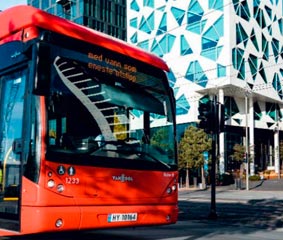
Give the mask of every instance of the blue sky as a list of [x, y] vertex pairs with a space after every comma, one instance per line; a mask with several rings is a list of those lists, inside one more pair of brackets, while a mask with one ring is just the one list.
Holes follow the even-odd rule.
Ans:
[[2, 10], [2, 11], [13, 6], [18, 5], [27, 4], [27, 0], [0, 0], [0, 10]]

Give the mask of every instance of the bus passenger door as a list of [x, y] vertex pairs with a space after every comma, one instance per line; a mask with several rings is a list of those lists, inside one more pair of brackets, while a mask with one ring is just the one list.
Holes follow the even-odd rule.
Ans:
[[21, 203], [20, 203], [22, 167], [20, 150], [22, 142], [23, 120], [26, 78], [26, 71], [22, 70], [4, 75], [0, 75], [0, 232], [1, 234], [1, 229], [19, 231], [20, 229], [20, 209]]

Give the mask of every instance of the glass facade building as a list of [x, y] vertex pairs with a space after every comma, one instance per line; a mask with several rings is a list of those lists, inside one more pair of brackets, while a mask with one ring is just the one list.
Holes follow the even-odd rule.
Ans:
[[124, 40], [126, 40], [127, 35], [126, 32], [126, 0], [28, 0], [28, 4], [37, 8], [42, 9], [50, 13], [67, 19], [75, 22], [79, 24], [84, 25], [117, 38]]
[[283, 98], [282, 86], [283, 68], [283, 5], [281, 0], [205, 0], [201, 1], [195, 0], [129, 0], [127, 8], [128, 26], [128, 41], [160, 56], [168, 63], [172, 71], [169, 75], [175, 94], [177, 106], [177, 120], [180, 136], [188, 125], [198, 123], [198, 105], [212, 96], [217, 96], [218, 102], [225, 104], [225, 132], [220, 134], [219, 153], [219, 171], [223, 173], [234, 168], [234, 163], [232, 157], [233, 147], [236, 143], [244, 145], [248, 143], [252, 175], [258, 170], [270, 169], [278, 172], [281, 165], [279, 158], [279, 141], [282, 128]]

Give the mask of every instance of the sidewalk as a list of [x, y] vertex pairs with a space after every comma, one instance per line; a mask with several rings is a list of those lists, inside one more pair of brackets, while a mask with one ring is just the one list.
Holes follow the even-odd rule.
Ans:
[[[253, 181], [249, 181], [249, 190], [258, 191], [283, 191], [283, 179], [276, 179], [272, 180], [267, 180]], [[246, 189], [246, 184], [244, 180], [241, 185], [241, 190]], [[235, 184], [228, 186], [232, 189], [230, 190], [234, 190], [236, 189], [236, 185]]]
[[[216, 201], [221, 202], [248, 202], [252, 200], [260, 200], [264, 199], [283, 200], [283, 179], [276, 180], [249, 181], [249, 190], [246, 190], [245, 183], [242, 183], [242, 186], [240, 190], [235, 188], [237, 187], [233, 184], [228, 186], [216, 186]], [[179, 189], [179, 199], [186, 199], [192, 201], [210, 201], [211, 195], [210, 186], [206, 189]]]

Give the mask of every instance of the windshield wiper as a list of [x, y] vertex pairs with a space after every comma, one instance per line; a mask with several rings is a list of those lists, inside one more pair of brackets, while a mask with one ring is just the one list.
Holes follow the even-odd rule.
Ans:
[[103, 148], [107, 145], [112, 145], [116, 147], [114, 148], [106, 148], [102, 150], [107, 151], [111, 151], [119, 153], [128, 154], [134, 154], [138, 156], [141, 159], [144, 154], [147, 158], [148, 157], [155, 162], [159, 163], [165, 166], [166, 168], [171, 169], [171, 166], [168, 164], [160, 160], [151, 154], [146, 151], [140, 150], [138, 150], [143, 148], [139, 145], [138, 147], [136, 144], [127, 143], [127, 142], [123, 140], [113, 141], [107, 141], [103, 140], [101, 141], [97, 141], [101, 143], [101, 145], [97, 148], [89, 152], [88, 153], [88, 154], [92, 154]]
[[155, 157], [147, 152], [141, 151], [133, 151], [135, 154], [141, 158], [143, 157], [140, 155], [147, 155], [145, 156], [149, 157], [156, 162], [162, 164], [168, 168], [169, 169], [171, 169], [171, 166]]
[[120, 148], [118, 149], [108, 150], [110, 151], [114, 151], [119, 153], [134, 154], [138, 156], [139, 158], [143, 158], [143, 154], [144, 155], [147, 157], [148, 157], [155, 162], [159, 163], [165, 166], [166, 168], [171, 169], [171, 166], [168, 164], [162, 161], [155, 157], [151, 154], [145, 151], [137, 150], [137, 148], [134, 148], [129, 150], [129, 148], [125, 149]]
[[[133, 144], [128, 144], [126, 141], [122, 140], [96, 140], [94, 141], [98, 144], [97, 145], [96, 147], [89, 150], [90, 151], [85, 152], [85, 154], [91, 154], [96, 152], [97, 151], [102, 149], [106, 151], [115, 151], [118, 149], [116, 148], [121, 148], [125, 146], [130, 146]], [[113, 147], [105, 148], [106, 145], [113, 145]], [[106, 149], [103, 149], [104, 148]]]

